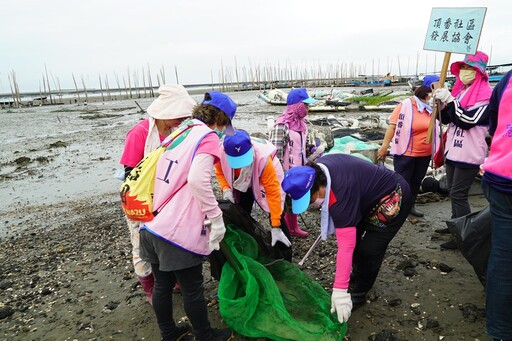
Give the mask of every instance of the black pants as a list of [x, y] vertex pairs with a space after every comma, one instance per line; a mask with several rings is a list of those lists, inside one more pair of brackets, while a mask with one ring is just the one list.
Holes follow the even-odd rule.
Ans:
[[394, 156], [393, 159], [394, 170], [399, 174], [405, 179], [409, 185], [411, 192], [413, 200], [414, 201], [419, 191], [420, 186], [428, 168], [431, 158], [430, 156], [419, 157], [405, 156]]
[[471, 213], [471, 210], [468, 199], [468, 193], [479, 170], [479, 167], [469, 168], [464, 168], [458, 167], [448, 162], [446, 163], [446, 171], [448, 186], [450, 193], [452, 211], [451, 218], [458, 218]]
[[211, 330], [207, 313], [207, 308], [204, 296], [202, 269], [202, 264], [190, 268], [168, 272], [160, 271], [158, 264], [151, 264], [155, 282], [153, 294], [153, 308], [156, 315], [162, 338], [169, 339], [176, 336], [176, 325], [173, 318], [173, 314], [172, 291], [177, 280], [179, 281], [183, 298], [184, 310], [192, 325], [195, 337], [199, 338], [203, 335], [208, 335]]
[[372, 287], [376, 279], [384, 258], [388, 245], [404, 223], [413, 205], [413, 199], [408, 185], [404, 179], [400, 179], [403, 194], [400, 212], [386, 227], [378, 227], [368, 223], [364, 219], [357, 227], [357, 241], [353, 256], [353, 267], [350, 282], [350, 292], [354, 294], [361, 294], [365, 295]]
[[[246, 212], [250, 215], [255, 201], [253, 193], [251, 189], [246, 192], [238, 192], [239, 194], [240, 200], [238, 204]], [[290, 262], [292, 261], [292, 248], [286, 246], [280, 242], [279, 242], [273, 247], [278, 249], [278, 253], [283, 255], [284, 259]], [[286, 237], [291, 241], [291, 236], [289, 232], [289, 229], [284, 218], [284, 211], [280, 218], [281, 228]]]

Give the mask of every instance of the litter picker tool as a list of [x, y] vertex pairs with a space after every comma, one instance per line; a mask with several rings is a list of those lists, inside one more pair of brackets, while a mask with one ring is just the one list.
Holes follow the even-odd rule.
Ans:
[[305, 255], [298, 264], [300, 266], [302, 266], [306, 260], [309, 256], [320, 241], [321, 239], [321, 234], [320, 234], [310, 248]]

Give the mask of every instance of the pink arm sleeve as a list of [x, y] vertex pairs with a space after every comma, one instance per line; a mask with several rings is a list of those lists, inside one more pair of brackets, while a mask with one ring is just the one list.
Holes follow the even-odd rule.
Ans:
[[187, 180], [190, 186], [191, 193], [199, 203], [202, 212], [209, 218], [213, 218], [218, 216], [223, 213], [218, 206], [218, 203], [213, 192], [211, 183], [213, 168], [213, 164], [215, 160], [215, 156], [208, 154], [199, 154], [194, 157], [188, 176]]
[[356, 227], [345, 227], [343, 228], [336, 228], [336, 236], [338, 248], [336, 260], [336, 271], [333, 288], [348, 289], [352, 265], [353, 253], [356, 243]]

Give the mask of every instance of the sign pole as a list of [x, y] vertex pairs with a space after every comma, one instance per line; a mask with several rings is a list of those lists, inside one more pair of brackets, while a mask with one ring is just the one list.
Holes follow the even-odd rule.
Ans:
[[[431, 143], [433, 136], [434, 127], [438, 114], [439, 107], [439, 103], [436, 103], [436, 104], [433, 109], [427, 134], [426, 141], [427, 143]], [[451, 52], [445, 52], [444, 58], [439, 81], [440, 87], [444, 87], [444, 85], [446, 78], [448, 68], [451, 55]]]

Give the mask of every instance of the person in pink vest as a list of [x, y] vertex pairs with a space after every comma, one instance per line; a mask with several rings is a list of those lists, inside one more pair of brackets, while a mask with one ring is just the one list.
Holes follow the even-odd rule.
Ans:
[[493, 136], [488, 156], [483, 166], [484, 172], [482, 179], [482, 189], [490, 205], [491, 221], [491, 247], [486, 278], [486, 305], [487, 333], [496, 340], [512, 340], [512, 79], [512, 71], [509, 71], [500, 81], [493, 90], [487, 110], [489, 115], [489, 134]]
[[282, 244], [277, 246], [286, 248], [281, 254], [287, 255], [287, 260], [291, 262], [291, 245], [287, 226], [281, 222], [285, 195], [281, 188], [281, 184], [284, 174], [281, 164], [275, 156], [276, 150], [275, 146], [265, 140], [250, 137], [248, 133], [242, 130], [235, 130], [234, 135], [225, 137], [221, 147], [221, 158], [215, 169], [216, 177], [223, 192], [223, 199], [239, 205], [250, 215], [255, 200], [264, 211], [270, 214], [271, 232], [271, 245]]
[[[160, 145], [162, 141], [186, 119], [191, 117], [192, 110], [196, 103], [189, 95], [185, 88], [180, 85], [161, 85], [158, 90], [159, 97], [153, 101], [147, 110], [149, 117], [145, 119], [129, 130], [126, 136], [124, 150], [120, 162], [124, 166], [125, 176], [146, 156]], [[152, 295], [154, 284], [154, 279], [151, 270], [151, 265], [140, 258], [139, 222], [127, 220], [132, 247], [132, 257], [135, 273], [139, 280], [149, 302], [152, 303]], [[176, 283], [176, 291], [180, 288]]]
[[351, 315], [351, 311], [365, 304], [368, 291], [373, 287], [389, 244], [406, 220], [413, 203], [409, 186], [403, 177], [381, 165], [376, 165], [351, 155], [343, 154], [330, 154], [318, 158], [316, 163], [310, 162], [305, 166], [295, 167], [286, 172], [282, 185], [283, 190], [291, 197], [292, 206], [297, 213], [305, 211], [309, 206], [321, 208], [320, 228], [322, 240], [326, 240], [329, 235], [334, 234], [337, 242], [336, 268], [331, 299], [331, 313], [336, 312], [340, 323], [347, 322]]
[[[387, 154], [389, 146], [391, 145], [390, 153], [393, 157], [394, 170], [402, 176], [408, 182], [414, 199], [417, 195], [431, 159], [431, 155], [435, 149], [435, 145], [438, 141], [438, 133], [434, 134], [436, 138], [433, 143], [426, 143], [427, 134], [431, 118], [432, 109], [428, 102], [432, 93], [431, 84], [439, 80], [439, 77], [435, 75], [429, 75], [424, 77], [421, 85], [416, 88], [413, 96], [402, 101], [394, 110], [389, 119], [389, 124], [384, 137], [383, 142], [378, 152], [378, 160], [384, 160]], [[423, 213], [419, 211], [413, 206], [410, 212], [413, 216], [424, 217]]]
[[[307, 135], [308, 131], [306, 121], [306, 116], [308, 112], [308, 105], [317, 102], [309, 96], [305, 88], [297, 88], [290, 91], [287, 97], [287, 107], [283, 114], [278, 117], [270, 134], [270, 141], [277, 147], [277, 157], [281, 162], [285, 171], [297, 166], [304, 166], [307, 162], [306, 151]], [[304, 231], [298, 226], [297, 215], [293, 212], [289, 212], [290, 210], [286, 204], [285, 211], [285, 220], [292, 236], [304, 237], [308, 236], [308, 232]]]
[[153, 200], [153, 207], [157, 213], [153, 219], [140, 227], [140, 255], [143, 260], [150, 263], [155, 280], [153, 295], [153, 305], [161, 335], [163, 340], [178, 340], [190, 332], [190, 325], [177, 326], [173, 318], [173, 306], [172, 289], [176, 282], [180, 282], [184, 308], [192, 327], [192, 331], [197, 341], [230, 340], [233, 333], [228, 329], [214, 329], [210, 326], [204, 294], [202, 268], [203, 259], [214, 250], [219, 250], [225, 231], [222, 213], [212, 189], [211, 180], [214, 165], [220, 158], [219, 137], [222, 133], [233, 134], [231, 123], [236, 111], [236, 105], [227, 95], [212, 91], [205, 94], [203, 103], [194, 107], [192, 114], [193, 119], [186, 121], [162, 143], [170, 143], [166, 150], [157, 162]]
[[[485, 138], [488, 132], [489, 116], [486, 109], [492, 92], [485, 69], [489, 58], [485, 53], [479, 51], [472, 55], [466, 55], [463, 61], [459, 61], [451, 64], [450, 69], [451, 73], [457, 77], [451, 93], [447, 88], [437, 89], [434, 94], [435, 99], [439, 100], [445, 104], [441, 112], [441, 121], [448, 125], [445, 149], [447, 182], [450, 189], [451, 209], [451, 218], [457, 218], [471, 213], [468, 197], [468, 193], [480, 168], [487, 154], [488, 146]], [[456, 241], [452, 240], [441, 245], [442, 249], [457, 249]], [[436, 232], [450, 234], [446, 227], [445, 229], [436, 230]]]

